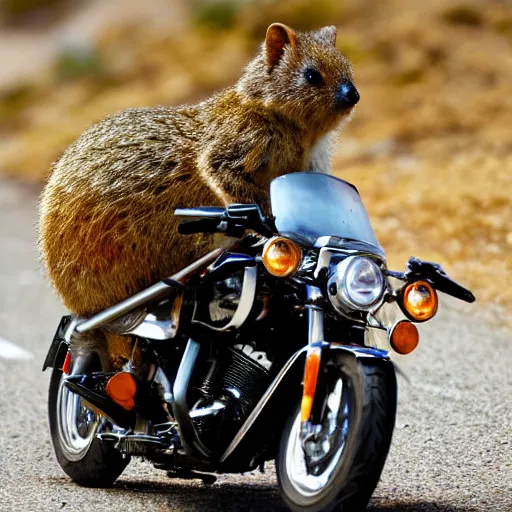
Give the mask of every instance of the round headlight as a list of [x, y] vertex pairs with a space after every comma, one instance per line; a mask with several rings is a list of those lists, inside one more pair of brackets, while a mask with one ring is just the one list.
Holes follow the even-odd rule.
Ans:
[[339, 263], [329, 281], [329, 291], [331, 300], [338, 309], [347, 310], [351, 310], [358, 309], [367, 310], [377, 303], [383, 294], [385, 285], [383, 275], [379, 266], [370, 258], [359, 256], [351, 256]]
[[344, 291], [351, 302], [360, 307], [368, 307], [372, 305], [381, 297], [383, 290], [383, 276], [381, 271], [377, 264], [368, 258], [361, 257], [353, 259], [347, 269], [344, 282]]

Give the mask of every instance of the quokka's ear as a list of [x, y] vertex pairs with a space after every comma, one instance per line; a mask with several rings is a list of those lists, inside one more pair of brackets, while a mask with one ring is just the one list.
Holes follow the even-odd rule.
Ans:
[[328, 26], [322, 28], [318, 30], [319, 36], [330, 44], [336, 47], [336, 43], [337, 29], [335, 26]]
[[288, 44], [293, 48], [296, 44], [296, 33], [289, 27], [280, 23], [273, 23], [268, 27], [266, 35], [266, 58], [269, 71], [271, 71], [274, 66], [278, 64], [284, 52], [284, 47]]

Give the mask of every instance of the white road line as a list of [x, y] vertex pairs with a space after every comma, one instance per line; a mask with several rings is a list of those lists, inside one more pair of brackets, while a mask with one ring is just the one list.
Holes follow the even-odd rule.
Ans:
[[0, 359], [15, 360], [29, 360], [33, 358], [33, 354], [23, 348], [18, 346], [10, 341], [0, 337]]

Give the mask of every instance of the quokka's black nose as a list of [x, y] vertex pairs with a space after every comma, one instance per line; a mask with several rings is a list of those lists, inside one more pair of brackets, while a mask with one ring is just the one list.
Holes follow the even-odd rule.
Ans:
[[338, 89], [336, 93], [336, 102], [337, 106], [342, 107], [349, 107], [353, 106], [359, 102], [360, 96], [356, 88], [353, 83], [347, 80], [342, 82]]

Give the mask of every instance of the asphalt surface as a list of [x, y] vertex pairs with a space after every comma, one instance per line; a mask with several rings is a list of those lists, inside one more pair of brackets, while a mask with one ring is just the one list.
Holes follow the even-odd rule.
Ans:
[[[512, 335], [498, 321], [498, 316], [481, 305], [462, 307], [451, 301], [444, 301], [437, 318], [421, 327], [422, 340], [416, 352], [399, 360], [411, 383], [399, 377], [399, 404], [397, 425], [389, 458], [369, 508], [375, 512], [396, 510], [402, 512], [435, 511], [512, 511]], [[35, 239], [37, 191], [9, 182], [0, 182], [0, 511], [93, 510], [167, 511], [178, 510], [283, 510], [272, 467], [264, 474], [256, 473], [220, 477], [214, 485], [208, 487], [199, 481], [172, 480], [146, 463], [133, 461], [111, 490], [82, 489], [70, 482], [60, 469], [54, 457], [47, 426], [46, 405], [49, 373], [41, 373], [41, 365], [63, 309], [42, 276], [38, 266]], [[26, 351], [21, 353], [5, 339]]]

